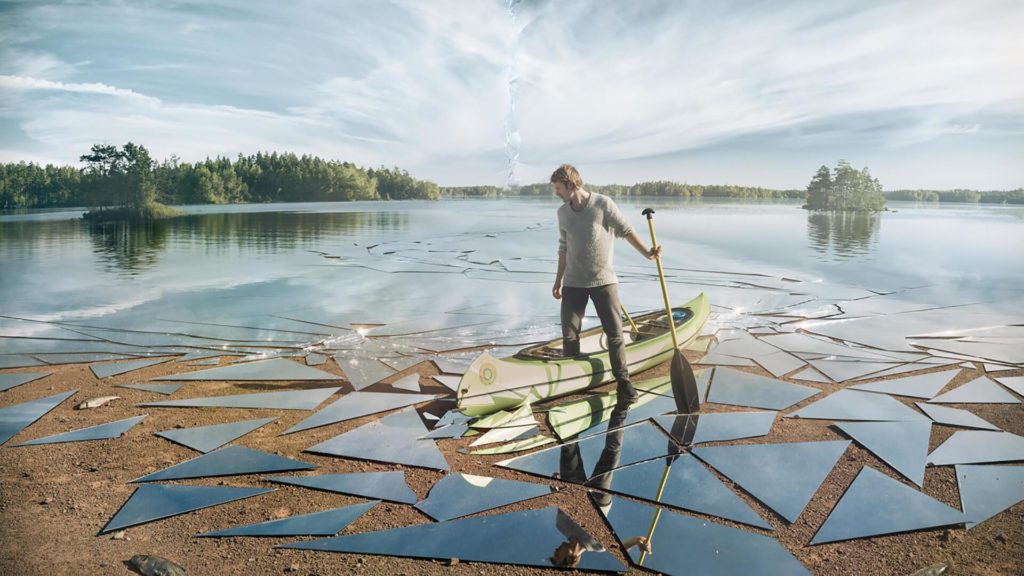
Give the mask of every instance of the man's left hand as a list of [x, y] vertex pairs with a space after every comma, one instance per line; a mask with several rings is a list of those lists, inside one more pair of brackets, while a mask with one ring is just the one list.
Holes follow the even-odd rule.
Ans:
[[653, 247], [647, 251], [646, 258], [650, 260], [656, 259], [661, 257], [662, 252], [662, 246], [658, 245], [658, 246]]

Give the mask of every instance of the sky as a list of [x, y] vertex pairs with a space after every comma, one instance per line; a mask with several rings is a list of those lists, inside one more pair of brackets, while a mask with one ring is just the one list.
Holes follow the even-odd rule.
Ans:
[[563, 161], [577, 165], [587, 183], [624, 184], [653, 180], [803, 189], [819, 166], [845, 159], [857, 168], [867, 166], [886, 189], [1012, 189], [1024, 186], [1024, 6], [1019, 0], [847, 1], [692, 1], [519, 0], [299, 1], [0, 1], [0, 162], [74, 163], [95, 143], [141, 143], [159, 160], [174, 155], [186, 161], [267, 151], [311, 154], [370, 167], [396, 166], [445, 186], [544, 182]]

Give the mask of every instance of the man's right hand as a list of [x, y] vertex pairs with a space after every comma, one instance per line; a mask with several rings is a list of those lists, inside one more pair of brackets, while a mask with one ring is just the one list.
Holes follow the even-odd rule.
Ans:
[[555, 283], [552, 289], [552, 294], [553, 296], [556, 300], [561, 298], [561, 282], [556, 282], [558, 283]]

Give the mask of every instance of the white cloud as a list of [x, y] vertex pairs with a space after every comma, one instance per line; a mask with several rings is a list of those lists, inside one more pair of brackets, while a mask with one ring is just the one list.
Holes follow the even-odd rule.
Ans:
[[[276, 5], [182, 3], [121, 10], [113, 6], [27, 8], [18, 20], [30, 28], [0, 45], [13, 63], [2, 69], [3, 115], [18, 122], [38, 156], [45, 147], [58, 159], [77, 157], [83, 144], [132, 140], [146, 143], [158, 156], [175, 153], [186, 159], [270, 149], [314, 153], [371, 165], [398, 165], [443, 183], [503, 183], [506, 166], [505, 136], [511, 54], [519, 54], [516, 120], [521, 139], [521, 181], [542, 180], [562, 160], [618, 171], [614, 181], [629, 182], [646, 176], [653, 161], [664, 178], [687, 179], [672, 157], [682, 153], [719, 154], [707, 179], [737, 181], [726, 160], [753, 146], [791, 151], [792, 163], [775, 169], [776, 176], [834, 160], [819, 151], [886, 149], [894, 166], [923, 146], [959, 138], [965, 147], [996, 135], [1024, 150], [1020, 128], [1006, 128], [998, 118], [1024, 118], [1024, 51], [1018, 49], [1017, 31], [1024, 28], [1024, 8], [1011, 0], [976, 3], [912, 0], [875, 4], [794, 2], [769, 4], [587, 1], [519, 4], [520, 35], [514, 37], [506, 1], [488, 2], [309, 3], [286, 9]], [[747, 181], [773, 181], [767, 161]], [[977, 187], [1014, 185], [1003, 166], [1000, 184], [978, 182]], [[21, 46], [25, 37], [53, 53]], [[137, 55], [122, 49], [127, 45], [143, 46]], [[113, 96], [117, 106], [93, 100]]]

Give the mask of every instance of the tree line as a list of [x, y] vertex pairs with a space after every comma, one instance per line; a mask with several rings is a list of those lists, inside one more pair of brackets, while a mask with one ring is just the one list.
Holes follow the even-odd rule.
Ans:
[[[586, 190], [606, 195], [623, 197], [632, 196], [692, 198], [711, 197], [754, 198], [798, 198], [804, 195], [804, 190], [779, 190], [760, 187], [749, 187], [730, 185], [705, 185], [680, 183], [672, 181], [650, 181], [629, 185], [605, 185], [585, 184]], [[510, 196], [545, 196], [553, 194], [549, 183], [539, 183], [518, 186], [514, 188], [506, 189], [493, 186], [441, 187], [441, 193], [447, 197], [487, 197]]]
[[84, 167], [45, 165], [24, 162], [0, 164], [0, 209], [85, 206], [89, 208], [143, 210], [148, 206], [175, 204], [209, 204], [263, 202], [332, 201], [391, 199], [438, 199], [441, 191], [435, 183], [414, 178], [404, 169], [383, 167], [366, 169], [351, 163], [289, 153], [261, 153], [234, 158], [219, 157], [192, 163], [184, 162], [174, 156], [159, 162], [153, 160], [145, 147], [130, 142], [122, 147], [110, 145], [94, 145], [88, 154], [81, 156]]

